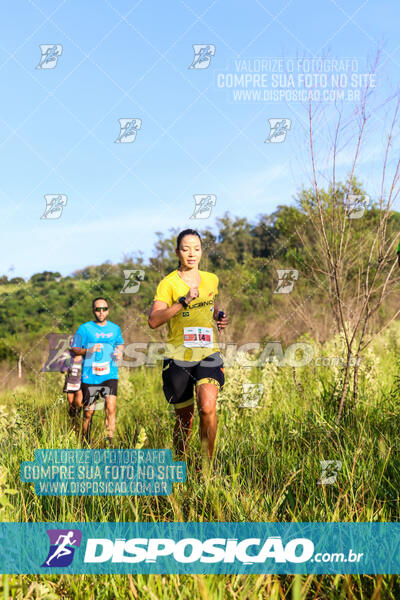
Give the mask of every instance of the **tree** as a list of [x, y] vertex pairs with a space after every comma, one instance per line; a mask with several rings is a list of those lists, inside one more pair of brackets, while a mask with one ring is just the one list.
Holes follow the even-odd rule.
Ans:
[[[302, 192], [298, 199], [299, 208], [306, 218], [305, 227], [300, 223], [295, 226], [296, 235], [302, 246], [302, 255], [297, 258], [304, 277], [320, 290], [329, 303], [337, 330], [344, 336], [347, 356], [338, 403], [338, 421], [341, 417], [352, 375], [352, 398], [357, 401], [359, 364], [360, 355], [371, 342], [373, 338], [392, 322], [400, 312], [396, 304], [387, 315], [378, 314], [394, 293], [399, 281], [396, 264], [396, 246], [399, 236], [397, 227], [398, 221], [393, 212], [393, 206], [400, 191], [400, 158], [393, 156], [393, 137], [398, 124], [399, 100], [396, 96], [392, 101], [392, 118], [386, 134], [380, 174], [380, 192], [376, 202], [368, 206], [369, 198], [356, 180], [356, 174], [361, 154], [367, 142], [368, 122], [374, 109], [369, 110], [370, 90], [365, 89], [356, 115], [358, 119], [349, 124], [357, 126], [356, 135], [348, 140], [349, 122], [343, 122], [343, 115], [339, 110], [330, 151], [331, 177], [326, 191], [319, 185], [323, 170], [318, 167], [319, 154], [315, 142], [315, 113], [310, 102], [308, 110], [309, 143], [312, 178], [312, 187]], [[354, 140], [354, 145], [345, 183], [337, 182], [338, 154]]]
[[43, 271], [45, 272], [35, 274], [31, 276], [30, 281], [32, 284], [46, 282], [50, 281], [54, 281], [61, 277], [61, 274], [58, 272]]

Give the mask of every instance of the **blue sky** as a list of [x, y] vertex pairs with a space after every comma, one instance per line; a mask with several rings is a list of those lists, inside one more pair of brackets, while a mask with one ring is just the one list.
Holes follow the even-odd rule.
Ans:
[[[227, 212], [253, 220], [263, 213], [270, 213], [280, 204], [290, 204], [300, 188], [311, 180], [307, 141], [307, 115], [304, 105], [296, 101], [234, 100], [232, 90], [218, 87], [219, 76], [234, 73], [237, 64], [255, 65], [255, 58], [267, 60], [282, 58], [286, 75], [289, 61], [324, 57], [326, 61], [348, 58], [357, 61], [359, 73], [368, 73], [378, 48], [383, 48], [375, 80], [377, 99], [396, 91], [400, 61], [397, 26], [400, 15], [400, 6], [396, 1], [366, 2], [351, 0], [295, 0], [280, 4], [265, 0], [151, 1], [141, 1], [51, 2], [18, 0], [3, 7], [0, 23], [0, 77], [3, 83], [0, 122], [1, 179], [0, 183], [1, 251], [0, 273], [25, 277], [44, 270], [58, 270], [64, 275], [90, 264], [121, 261], [124, 254], [140, 251], [149, 257], [158, 231], [168, 232], [170, 227], [215, 227], [215, 219]], [[379, 164], [389, 112], [384, 107], [370, 125], [358, 172], [372, 198], [379, 190]], [[323, 102], [316, 117], [316, 144], [322, 181], [329, 181], [329, 140], [335, 111], [332, 103]], [[339, 174], [344, 175], [351, 161], [357, 119], [350, 116], [355, 106], [350, 100], [342, 106], [349, 123], [345, 132], [349, 141], [338, 158]], [[213, 194], [218, 198], [209, 219], [191, 220], [195, 194]], [[67, 202], [59, 219], [42, 219], [46, 194], [66, 194]], [[291, 119], [291, 127], [283, 143], [267, 143], [269, 118]], [[133, 143], [116, 143], [121, 118], [140, 118], [141, 126]], [[53, 69], [36, 69], [41, 57], [40, 44], [61, 44], [62, 53]], [[216, 46], [208, 68], [189, 69], [194, 56], [193, 44]], [[271, 88], [271, 72], [266, 71], [267, 87]]]

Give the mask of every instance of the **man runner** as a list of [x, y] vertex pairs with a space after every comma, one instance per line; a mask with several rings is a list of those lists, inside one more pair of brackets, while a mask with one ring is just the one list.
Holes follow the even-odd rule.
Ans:
[[89, 443], [90, 435], [90, 428], [95, 406], [96, 399], [101, 395], [105, 401], [105, 422], [108, 444], [112, 446], [116, 423], [116, 402], [118, 386], [118, 366], [117, 361], [122, 358], [124, 341], [122, 337], [120, 327], [114, 323], [107, 320], [109, 312], [108, 301], [102, 297], [98, 297], [93, 300], [92, 305], [94, 320], [80, 325], [73, 339], [72, 348], [75, 355], [80, 355], [84, 357], [82, 369], [82, 388], [84, 412], [82, 431], [83, 438]]

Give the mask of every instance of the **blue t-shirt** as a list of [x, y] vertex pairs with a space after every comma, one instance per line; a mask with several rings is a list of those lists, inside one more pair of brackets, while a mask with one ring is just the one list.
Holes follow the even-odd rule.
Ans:
[[93, 321], [90, 321], [81, 325], [78, 329], [75, 335], [72, 343], [72, 347], [86, 348], [87, 349], [92, 347], [96, 344], [102, 344], [102, 350], [93, 354], [85, 355], [82, 370], [82, 382], [89, 384], [100, 384], [109, 379], [118, 379], [118, 367], [112, 355], [116, 347], [124, 343], [119, 325], [109, 321], [104, 325], [100, 325]]

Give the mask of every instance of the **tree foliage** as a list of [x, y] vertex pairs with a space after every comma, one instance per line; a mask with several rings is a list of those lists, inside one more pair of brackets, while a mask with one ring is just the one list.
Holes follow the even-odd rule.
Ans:
[[[216, 232], [209, 229], [201, 230], [203, 254], [200, 269], [217, 273], [220, 280], [220, 290], [230, 314], [236, 318], [239, 333], [255, 320], [262, 324], [287, 320], [288, 338], [310, 330], [305, 313], [302, 331], [298, 325], [292, 330], [289, 319], [281, 317], [285, 309], [290, 316], [294, 306], [301, 303], [304, 298], [311, 297], [318, 307], [329, 283], [321, 268], [321, 282], [312, 281], [309, 277], [310, 269], [321, 262], [318, 240], [309, 217], [309, 211], [315, 201], [312, 190], [302, 189], [295, 205], [278, 207], [272, 215], [260, 214], [255, 222], [226, 214], [217, 220]], [[26, 341], [43, 338], [50, 332], [73, 332], [79, 324], [92, 318], [91, 301], [94, 296], [103, 295], [110, 300], [113, 320], [122, 323], [126, 313], [147, 316], [159, 280], [177, 267], [177, 258], [175, 252], [177, 230], [170, 230], [166, 236], [158, 232], [153, 254], [147, 262], [139, 255], [125, 255], [123, 263], [113, 264], [108, 261], [100, 265], [90, 265], [62, 278], [60, 273], [47, 271], [35, 274], [26, 282], [21, 278], [14, 278], [12, 287], [5, 274], [0, 280], [2, 292], [0, 297], [0, 359], [14, 358]], [[364, 249], [365, 240], [372, 235], [376, 226], [378, 208], [372, 206], [361, 219], [354, 219], [352, 224], [355, 250], [354, 261], [345, 267], [350, 294], [354, 278], [366, 257]], [[299, 278], [289, 299], [287, 294], [273, 294], [277, 284], [277, 269], [299, 269]], [[145, 276], [137, 293], [121, 293], [125, 283], [124, 270], [144, 270]], [[328, 216], [343, 202], [344, 185], [334, 198], [332, 189], [320, 191]], [[387, 228], [394, 234], [400, 228], [400, 214], [392, 211]], [[267, 329], [258, 328], [259, 339], [267, 335]], [[330, 333], [334, 333], [334, 323], [330, 322]], [[300, 231], [308, 243], [303, 245]], [[356, 190], [363, 191], [358, 183]]]

